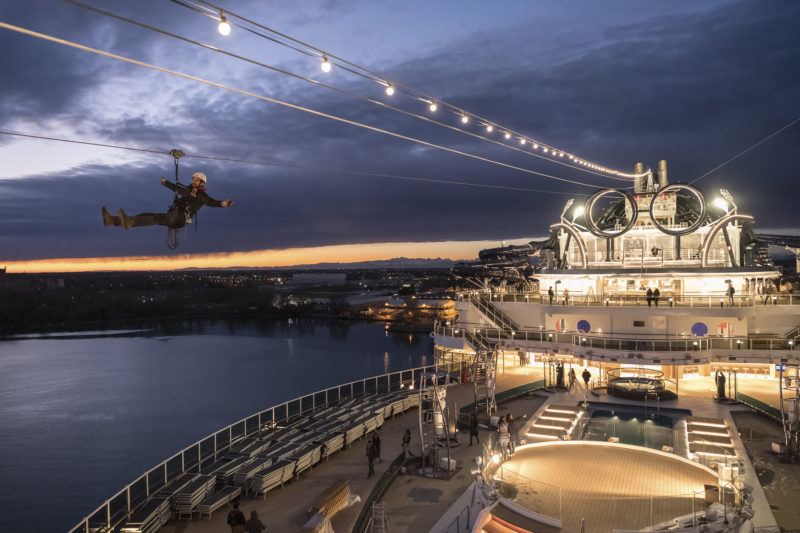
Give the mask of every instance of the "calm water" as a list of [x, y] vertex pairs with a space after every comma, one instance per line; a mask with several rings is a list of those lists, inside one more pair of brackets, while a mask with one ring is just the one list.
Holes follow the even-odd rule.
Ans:
[[691, 411], [662, 409], [658, 410], [651, 408], [645, 409], [622, 404], [615, 405], [607, 404], [602, 406], [590, 404], [587, 413], [591, 418], [587, 424], [582, 440], [606, 441], [611, 437], [618, 437], [620, 443], [649, 447], [660, 451], [664, 445], [674, 447], [674, 426], [680, 419], [691, 415]]
[[0, 531], [67, 531], [94, 508], [151, 467], [212, 432], [257, 411], [295, 397], [347, 381], [432, 363], [433, 343], [428, 334], [388, 333], [381, 324], [311, 321], [250, 322], [238, 321], [161, 324], [154, 328], [77, 334], [39, 338], [34, 336], [0, 341]]

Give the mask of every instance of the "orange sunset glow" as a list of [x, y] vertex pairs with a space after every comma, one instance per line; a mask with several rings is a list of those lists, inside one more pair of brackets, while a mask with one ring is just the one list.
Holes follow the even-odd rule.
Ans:
[[[188, 254], [149, 256], [98, 257], [88, 258], [57, 258], [23, 261], [9, 261], [3, 263], [9, 273], [36, 273], [114, 271], [165, 271], [189, 268], [208, 269], [217, 269], [233, 267], [255, 268], [260, 267], [287, 267], [304, 264], [329, 263], [348, 263], [364, 261], [386, 260], [398, 257], [417, 258], [439, 258], [457, 260], [474, 259], [480, 249], [501, 245], [496, 241], [446, 241], [417, 243], [409, 242], [334, 245], [329, 246], [210, 254]], [[509, 241], [509, 245], [527, 242], [527, 239]]]

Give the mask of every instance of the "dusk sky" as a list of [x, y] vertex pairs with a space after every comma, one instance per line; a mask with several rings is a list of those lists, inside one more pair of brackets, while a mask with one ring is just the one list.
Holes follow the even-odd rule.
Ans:
[[[0, 28], [0, 225], [0, 267], [8, 264], [9, 272], [86, 269], [269, 266], [400, 257], [476, 258], [480, 247], [545, 237], [570, 196], [579, 201], [599, 187], [624, 187], [630, 183], [587, 172], [563, 157], [560, 165], [533, 155], [532, 140], [607, 167], [631, 173], [637, 160], [652, 168], [666, 158], [670, 181], [692, 181], [800, 118], [800, 3], [793, 1], [613, 1], [399, 2], [299, 0], [294, 2], [230, 1], [221, 4], [234, 26], [226, 38], [217, 31], [217, 21], [200, 13], [209, 3], [185, 0], [194, 10], [171, 0], [86, 0], [86, 4], [243, 57], [232, 57], [58, 0], [0, 1], [0, 22], [227, 86], [244, 94]], [[800, 121], [695, 183], [711, 199], [722, 186], [730, 191], [742, 212], [755, 216], [757, 231], [800, 234], [797, 211]], [[232, 209], [203, 208], [177, 251], [167, 249], [165, 227], [135, 228], [103, 227], [100, 207], [132, 213], [165, 211], [173, 194], [159, 184], [159, 177], [175, 178], [171, 156], [29, 138], [6, 133], [28, 134], [165, 152], [177, 147], [189, 154], [277, 164], [273, 165], [185, 157], [181, 162], [180, 180], [187, 184], [195, 170], [208, 174], [208, 194], [236, 202]], [[313, 47], [293, 43], [304, 53], [247, 30], [241, 16]], [[378, 82], [350, 73], [345, 60], [399, 87], [391, 97]], [[264, 100], [261, 96], [375, 128], [380, 132]], [[264, 64], [361, 96], [355, 97], [274, 71]], [[436, 112], [400, 89], [438, 99]], [[339, 58], [326, 74], [315, 49]], [[438, 125], [365, 100], [376, 100], [449, 126]], [[446, 103], [471, 114], [466, 126]], [[491, 134], [481, 125], [487, 120], [497, 126]]]

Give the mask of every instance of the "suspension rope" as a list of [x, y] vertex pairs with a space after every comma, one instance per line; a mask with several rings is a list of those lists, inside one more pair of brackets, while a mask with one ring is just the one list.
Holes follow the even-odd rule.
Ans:
[[[586, 194], [508, 186], [476, 183], [452, 180], [428, 178], [391, 174], [343, 169], [316, 167], [276, 161], [263, 161], [243, 159], [209, 155], [190, 154], [182, 156], [189, 158], [240, 163], [267, 166], [276, 166], [296, 169], [363, 176], [372, 176], [393, 179], [462, 186], [522, 192], [576, 196], [590, 196]], [[0, 130], [0, 135], [18, 136], [22, 137], [110, 148], [153, 153], [164, 155], [173, 155], [168, 152], [117, 145], [83, 141]]]
[[702, 175], [689, 182], [689, 184], [693, 184], [698, 181], [715, 172], [724, 166], [760, 145], [800, 122], [800, 116], [782, 127], [734, 156]]
[[[366, 97], [284, 69], [263, 63], [256, 60], [161, 29], [83, 3], [76, 0], [61, 0], [64, 2], [132, 25], [224, 55], [330, 90], [401, 114], [481, 140], [534, 157], [553, 163], [608, 179], [630, 182], [630, 178], [622, 178], [608, 175], [585, 167], [574, 165], [547, 157], [524, 149], [432, 119], [426, 116], [411, 112], [372, 98]], [[182, 5], [186, 5], [179, 0], [170, 0]]]
[[[382, 85], [389, 84], [398, 91], [406, 94], [419, 101], [429, 103], [435, 102], [443, 105], [456, 115], [473, 117], [486, 125], [490, 125], [524, 140], [530, 141], [533, 146], [539, 145], [563, 156], [565, 152], [546, 144], [478, 115], [406, 85], [400, 84], [395, 81], [390, 82], [385, 76], [285, 34], [226, 9], [205, 0], [170, 0], [177, 4], [190, 9], [218, 21], [223, 12], [240, 20], [304, 47], [309, 50], [299, 49], [295, 46], [266, 35], [234, 22], [236, 26], [276, 43], [314, 58], [336, 59], [338, 68]], [[618, 171], [601, 165], [594, 164], [584, 159], [570, 155], [572, 159], [588, 168], [593, 168], [609, 174], [613, 174], [623, 178], [614, 178], [630, 180], [644, 176], [646, 173], [640, 175]], [[543, 158], [558, 163], [558, 159]]]
[[559, 177], [504, 163], [498, 161], [401, 134], [306, 107], [229, 86], [223, 84], [130, 58], [27, 29], [0, 21], [0, 27], [19, 33], [115, 59], [204, 84], [255, 98], [307, 113], [394, 137], [482, 161], [518, 171], [584, 187], [595, 188], [595, 185]]

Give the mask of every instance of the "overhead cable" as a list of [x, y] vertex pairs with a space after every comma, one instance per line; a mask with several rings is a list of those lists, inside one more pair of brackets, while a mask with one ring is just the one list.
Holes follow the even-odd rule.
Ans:
[[[264, 161], [243, 159], [212, 155], [205, 155], [188, 153], [181, 157], [209, 160], [232, 162], [268, 166], [278, 166], [283, 167], [362, 176], [373, 176], [393, 179], [452, 185], [515, 191], [576, 196], [589, 196], [582, 194], [576, 194], [569, 192], [533, 189], [527, 188], [466, 182], [454, 180], [427, 178], [374, 172], [339, 169], [327, 167], [323, 168], [276, 161]], [[172, 155], [169, 151], [146, 149], [134, 147], [70, 139], [10, 131], [0, 130], [0, 135], [5, 135], [85, 145], [166, 155]]]
[[[263, 63], [253, 59], [164, 30], [83, 3], [76, 0], [62, 0], [63, 2], [95, 12], [175, 39], [261, 67], [360, 100], [408, 116], [460, 133], [509, 149], [553, 163], [605, 178], [629, 182], [629, 179], [612, 176], [583, 167], [552, 159], [527, 150], [523, 149], [434, 120], [426, 116], [404, 110], [381, 101], [366, 97], [289, 71], [284, 69]], [[181, 0], [170, 0], [179, 4], [184, 5]]]
[[427, 141], [408, 136], [313, 109], [273, 98], [180, 72], [73, 42], [10, 24], [0, 21], [0, 27], [19, 33], [115, 59], [204, 84], [255, 98], [336, 121], [423, 145], [493, 164], [506, 168], [558, 181], [591, 188], [597, 187], [591, 184], [559, 177], [512, 165]]

